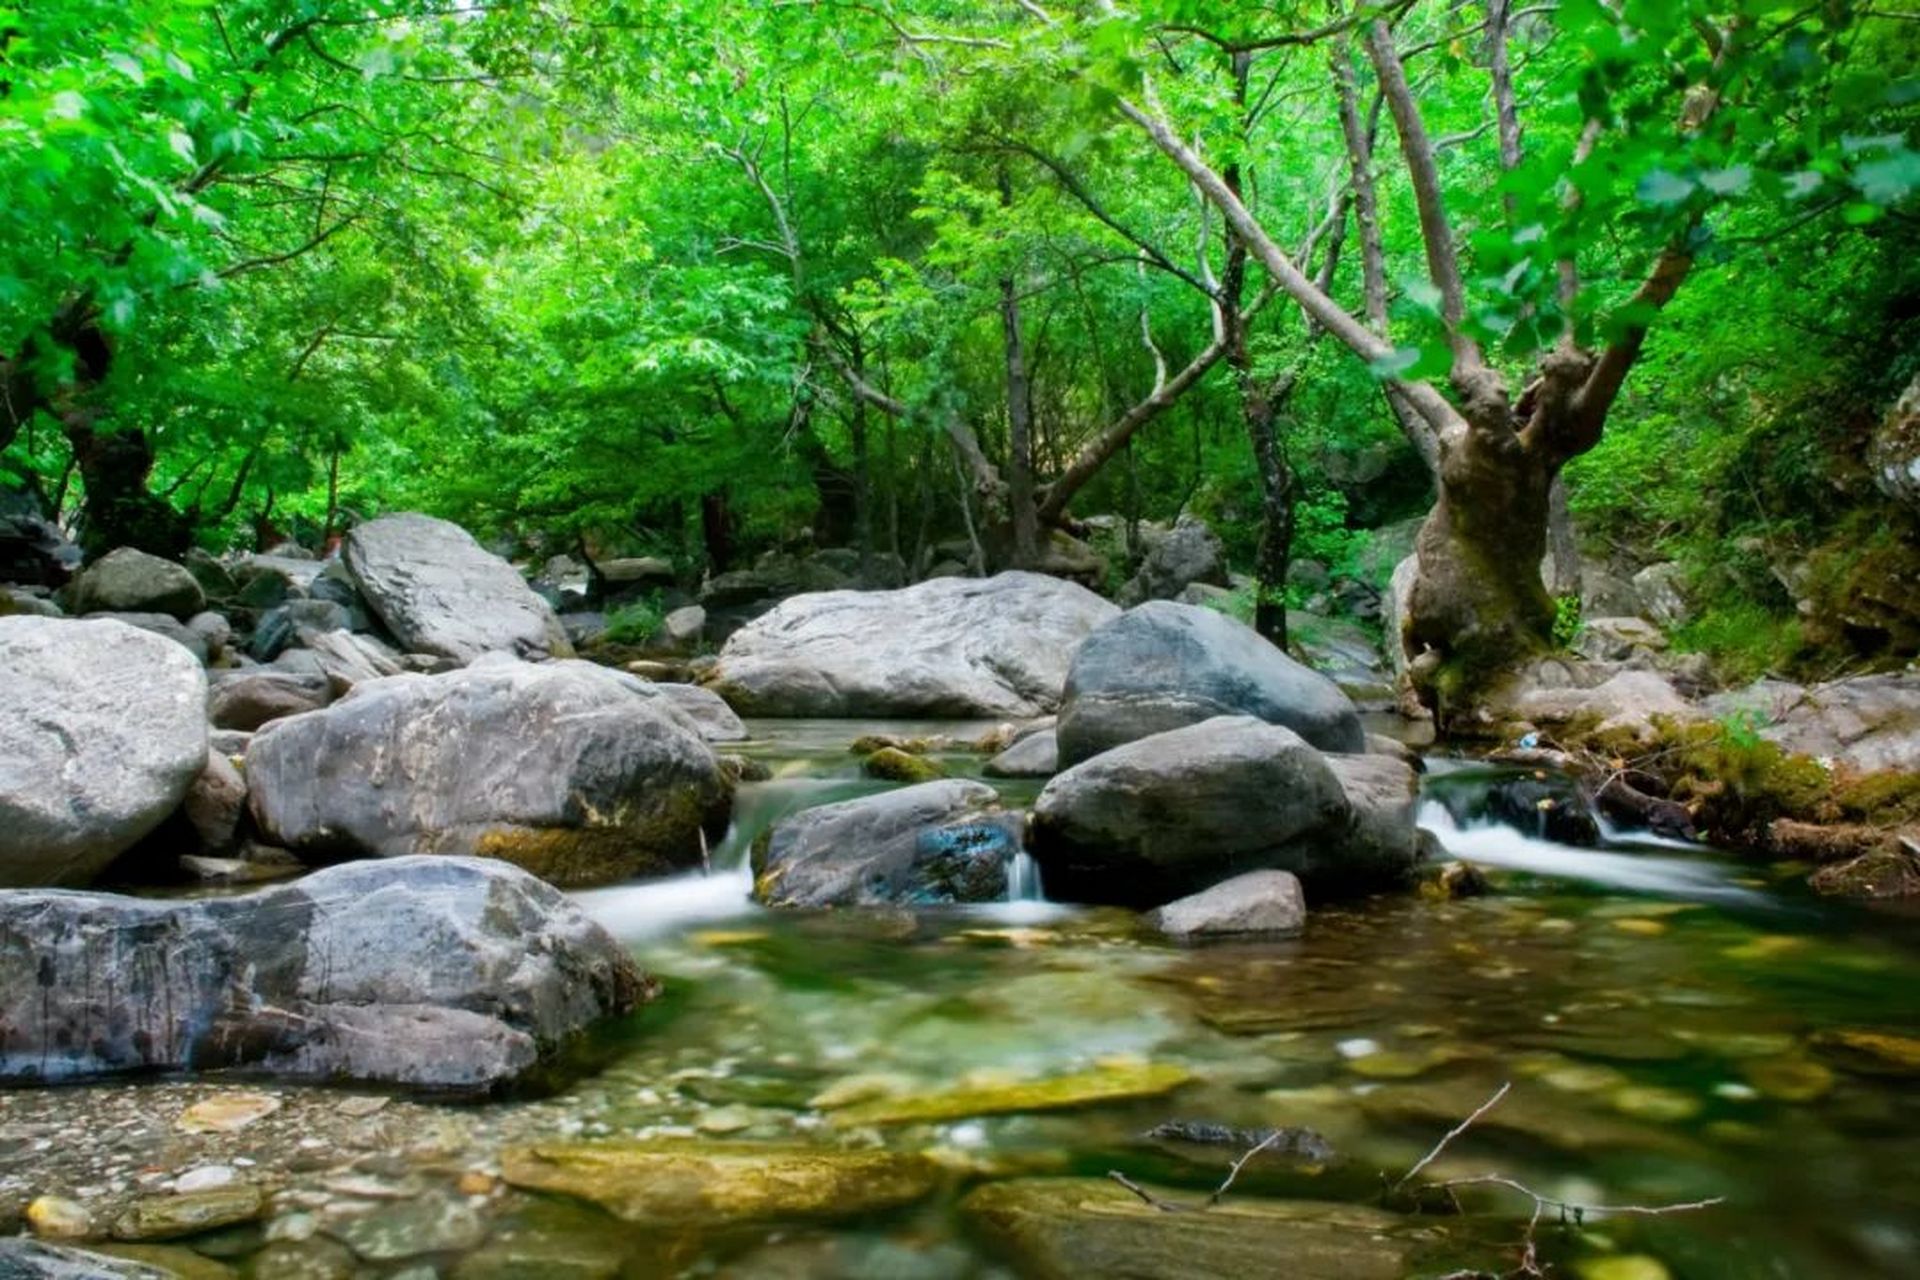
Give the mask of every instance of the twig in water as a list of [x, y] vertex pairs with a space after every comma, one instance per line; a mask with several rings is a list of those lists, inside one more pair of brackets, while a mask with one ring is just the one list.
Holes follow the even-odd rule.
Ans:
[[697, 828], [703, 874], [710, 876], [712, 871], [708, 843], [704, 828]]
[[1396, 1193], [1418, 1174], [1442, 1154], [1449, 1144], [1464, 1133], [1475, 1123], [1504, 1099], [1511, 1088], [1511, 1082], [1506, 1082], [1485, 1102], [1458, 1125], [1442, 1137], [1435, 1146], [1388, 1189], [1388, 1196]]
[[1224, 1180], [1201, 1204], [1185, 1204], [1167, 1200], [1152, 1193], [1118, 1170], [1109, 1171], [1108, 1177], [1127, 1189], [1151, 1207], [1162, 1212], [1198, 1212], [1215, 1207], [1228, 1192], [1247, 1163], [1287, 1135], [1287, 1129], [1276, 1129], [1238, 1158], [1230, 1168]]

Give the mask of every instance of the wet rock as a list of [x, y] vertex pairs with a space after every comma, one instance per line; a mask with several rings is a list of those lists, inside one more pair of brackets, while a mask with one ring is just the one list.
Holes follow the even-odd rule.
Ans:
[[681, 1269], [664, 1258], [652, 1270], [626, 1269], [636, 1253], [642, 1254], [658, 1242], [651, 1237], [637, 1238], [631, 1228], [588, 1206], [557, 1199], [538, 1202], [498, 1226], [482, 1247], [462, 1257], [452, 1269], [451, 1280], [616, 1280], [623, 1275], [672, 1274]]
[[235, 1280], [238, 1274], [232, 1267], [185, 1246], [147, 1243], [94, 1244], [93, 1249], [100, 1254], [123, 1262], [152, 1267], [176, 1280]]
[[0, 885], [83, 884], [173, 813], [207, 763], [206, 682], [198, 663], [180, 646], [119, 622], [0, 616], [0, 835]]
[[1462, 827], [1495, 821], [1529, 836], [1582, 847], [1597, 846], [1600, 838], [1598, 823], [1577, 779], [1545, 770], [1526, 773], [1485, 773], [1477, 771], [1448, 777], [1432, 790]]
[[[1235, 1196], [1203, 1212], [1166, 1214], [1110, 1181], [1087, 1177], [998, 1181], [975, 1190], [960, 1203], [962, 1218], [997, 1246], [1026, 1280], [1085, 1280], [1089, 1277], [1152, 1277], [1156, 1280], [1216, 1280], [1220, 1277], [1286, 1276], [1289, 1280], [1400, 1280], [1436, 1233], [1422, 1223], [1381, 1210], [1329, 1202], [1290, 1202]], [[1163, 1198], [1180, 1203], [1183, 1193], [1168, 1191]]]
[[572, 657], [572, 648], [552, 609], [528, 587], [512, 565], [484, 550], [463, 528], [445, 521], [410, 513], [385, 516], [357, 526], [347, 534], [343, 549], [345, 561], [362, 595], [391, 633], [410, 651], [442, 656], [464, 663], [490, 652], [508, 652], [523, 658]]
[[851, 1104], [830, 1113], [832, 1122], [838, 1128], [941, 1122], [978, 1116], [1058, 1110], [1166, 1095], [1192, 1080], [1191, 1073], [1172, 1064], [1118, 1063], [1077, 1074], [935, 1092], [883, 1097]]
[[1812, 1039], [1815, 1047], [1845, 1069], [1863, 1074], [1911, 1078], [1920, 1076], [1920, 1038], [1887, 1032], [1861, 1029], [1842, 1029], [1819, 1033]]
[[757, 898], [771, 906], [812, 907], [892, 903], [927, 904], [1005, 900], [1009, 864], [1021, 845], [1021, 818], [1001, 809], [997, 793], [984, 783], [946, 779], [805, 810], [778, 823], [756, 843], [753, 855]]
[[1121, 589], [1116, 598], [1124, 608], [1152, 600], [1172, 600], [1191, 584], [1200, 583], [1224, 587], [1227, 582], [1225, 555], [1221, 541], [1203, 521], [1183, 513], [1169, 532], [1143, 534], [1148, 547], [1137, 572]]
[[269, 1244], [251, 1259], [248, 1273], [252, 1280], [352, 1280], [358, 1270], [354, 1256], [345, 1246], [328, 1239], [318, 1237], [300, 1241], [280, 1241]]
[[982, 770], [987, 776], [1006, 778], [1043, 778], [1053, 776], [1059, 769], [1057, 731], [1049, 728], [1037, 731], [1017, 740], [1010, 746], [986, 762]]
[[938, 780], [946, 776], [945, 771], [936, 763], [921, 756], [893, 747], [884, 747], [867, 756], [862, 763], [863, 772], [872, 777], [897, 782], [914, 783]]
[[1288, 728], [1242, 716], [1223, 717], [1142, 739], [1092, 758], [1054, 777], [1036, 800], [1028, 840], [1053, 898], [1148, 907], [1201, 890], [1233, 874], [1251, 869], [1290, 870], [1311, 885], [1337, 890], [1399, 883], [1412, 863], [1415, 837], [1412, 819], [1413, 773], [1387, 757], [1325, 757]]
[[323, 708], [331, 699], [331, 687], [325, 676], [270, 669], [252, 668], [214, 675], [206, 712], [212, 724], [219, 729], [253, 732], [276, 720]]
[[[241, 896], [173, 901], [78, 893], [20, 892], [0, 897], [0, 1021], [13, 1029], [0, 1049], [0, 1081], [47, 1083], [122, 1072], [222, 1070], [327, 1082], [362, 1081], [476, 1095], [550, 1069], [593, 1022], [629, 1011], [646, 995], [627, 953], [565, 897], [522, 871], [491, 861], [418, 857], [328, 868], [293, 884]], [[92, 979], [103, 972], [121, 975], [111, 986]]]
[[702, 825], [717, 822], [726, 811], [731, 787], [707, 744], [662, 689], [584, 662], [529, 664], [496, 654], [463, 670], [436, 676], [408, 675], [367, 682], [319, 714], [273, 721], [253, 739], [247, 756], [251, 809], [265, 839], [309, 861], [416, 853], [478, 855], [510, 861], [558, 885], [593, 885], [700, 863]]
[[1285, 934], [1298, 932], [1305, 926], [1306, 906], [1299, 879], [1285, 871], [1255, 871], [1221, 882], [1202, 892], [1174, 901], [1148, 914], [1147, 923], [1162, 932], [1182, 939], [1247, 934]]
[[179, 1280], [173, 1273], [147, 1264], [113, 1257], [96, 1252], [54, 1245], [23, 1238], [0, 1239], [0, 1275], [9, 1280]]
[[183, 1194], [138, 1197], [112, 1225], [114, 1238], [127, 1241], [142, 1241], [174, 1239], [260, 1218], [266, 1210], [266, 1197], [258, 1186], [240, 1185]]
[[176, 1121], [176, 1127], [180, 1132], [194, 1134], [235, 1132], [277, 1112], [282, 1105], [281, 1099], [271, 1095], [249, 1092], [232, 1092], [205, 1099], [187, 1108]]
[[427, 1254], [467, 1251], [483, 1243], [488, 1232], [484, 1219], [461, 1198], [437, 1191], [396, 1202], [341, 1222], [330, 1228], [331, 1234], [349, 1246], [358, 1257], [371, 1262], [393, 1262]]
[[71, 611], [78, 614], [106, 612], [161, 613], [183, 622], [205, 608], [207, 598], [200, 584], [185, 567], [127, 546], [110, 552], [82, 572], [69, 589]]
[[1157, 600], [1133, 609], [1095, 629], [1074, 657], [1057, 726], [1060, 763], [1069, 767], [1125, 743], [1220, 716], [1245, 715], [1286, 727], [1323, 751], [1364, 751], [1364, 733], [1353, 705], [1331, 681], [1295, 661], [1244, 625], [1211, 610]]
[[514, 1187], [572, 1195], [589, 1201], [630, 1222], [705, 1223], [807, 1221], [857, 1218], [915, 1203], [929, 1195], [941, 1181], [940, 1169], [923, 1155], [873, 1150], [849, 1150], [704, 1141], [693, 1143], [556, 1143], [509, 1149], [502, 1158], [503, 1177]]
[[779, 716], [1026, 717], [1052, 710], [1058, 703], [1073, 651], [1094, 627], [1114, 615], [1114, 606], [1072, 583], [1031, 573], [1007, 572], [988, 579], [939, 579], [892, 591], [838, 591], [795, 596], [730, 636], [708, 683], [742, 714]]
[[59, 1196], [44, 1195], [36, 1198], [27, 1205], [25, 1212], [26, 1225], [35, 1236], [51, 1240], [85, 1240], [95, 1235], [95, 1227], [90, 1213], [85, 1205], [77, 1201]]

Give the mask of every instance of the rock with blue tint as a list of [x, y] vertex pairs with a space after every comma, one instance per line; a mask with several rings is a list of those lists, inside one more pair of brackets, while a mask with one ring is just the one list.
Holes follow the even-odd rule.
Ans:
[[1021, 844], [1022, 817], [1001, 809], [996, 791], [983, 783], [945, 779], [811, 809], [784, 819], [754, 845], [755, 896], [770, 906], [811, 907], [887, 904], [925, 905], [1006, 900], [1009, 867]]
[[0, 898], [0, 1084], [56, 1083], [106, 1075], [218, 1071], [329, 1083], [352, 1081], [476, 1096], [545, 1073], [594, 1023], [633, 1010], [649, 990], [627, 953], [565, 896], [520, 870], [495, 861], [414, 857], [330, 868], [294, 883], [241, 896], [177, 901], [58, 891], [19, 891]]

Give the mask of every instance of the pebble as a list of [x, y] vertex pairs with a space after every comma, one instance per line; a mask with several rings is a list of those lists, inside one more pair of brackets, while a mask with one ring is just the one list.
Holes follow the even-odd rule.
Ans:
[[174, 1180], [173, 1190], [178, 1193], [190, 1193], [210, 1190], [225, 1186], [235, 1181], [238, 1175], [234, 1168], [226, 1165], [203, 1165], [187, 1171]]
[[176, 1127], [184, 1133], [221, 1133], [237, 1131], [279, 1110], [282, 1104], [280, 1098], [258, 1093], [231, 1093], [210, 1098], [189, 1106], [177, 1120]]
[[85, 1206], [77, 1201], [57, 1196], [39, 1196], [28, 1205], [25, 1212], [26, 1221], [33, 1234], [44, 1239], [59, 1240], [79, 1240], [88, 1238], [93, 1232], [91, 1217]]

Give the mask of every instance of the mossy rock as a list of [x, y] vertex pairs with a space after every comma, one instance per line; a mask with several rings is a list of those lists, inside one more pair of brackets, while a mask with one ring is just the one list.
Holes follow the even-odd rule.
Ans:
[[152, 1267], [181, 1280], [235, 1280], [239, 1273], [232, 1266], [204, 1256], [182, 1245], [107, 1243], [89, 1246], [91, 1250], [103, 1255]]
[[143, 1196], [135, 1200], [113, 1224], [112, 1235], [122, 1241], [169, 1240], [261, 1218], [267, 1205], [262, 1190], [257, 1186], [237, 1185], [188, 1194]]
[[630, 1222], [709, 1223], [816, 1221], [855, 1218], [911, 1205], [934, 1192], [944, 1174], [934, 1162], [916, 1153], [701, 1141], [681, 1143], [554, 1143], [509, 1149], [502, 1157], [503, 1177], [516, 1188], [576, 1195]]
[[[959, 1206], [968, 1225], [1009, 1259], [1025, 1280], [1087, 1280], [1091, 1277], [1154, 1277], [1158, 1280], [1216, 1280], [1220, 1277], [1283, 1276], [1290, 1280], [1398, 1280], [1437, 1255], [1446, 1239], [1433, 1225], [1372, 1208], [1331, 1202], [1294, 1202], [1230, 1196], [1204, 1212], [1172, 1213], [1155, 1208], [1112, 1181], [1087, 1178], [1031, 1178], [991, 1183], [970, 1193]], [[1155, 1192], [1169, 1202], [1198, 1204], [1201, 1193]]]
[[946, 771], [936, 762], [895, 747], [885, 747], [866, 756], [863, 765], [863, 771], [873, 778], [908, 783], [917, 783], [937, 780], [947, 776]]
[[1920, 1038], [1871, 1030], [1843, 1029], [1819, 1033], [1813, 1039], [1815, 1048], [1844, 1069], [1863, 1074], [1911, 1078], [1920, 1076]]
[[1179, 1088], [1193, 1078], [1185, 1069], [1165, 1064], [1120, 1064], [1078, 1074], [933, 1093], [885, 1098], [856, 1104], [831, 1113], [835, 1127], [927, 1123], [987, 1115], [1064, 1109], [1159, 1096]]

